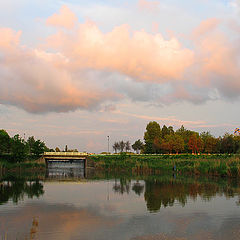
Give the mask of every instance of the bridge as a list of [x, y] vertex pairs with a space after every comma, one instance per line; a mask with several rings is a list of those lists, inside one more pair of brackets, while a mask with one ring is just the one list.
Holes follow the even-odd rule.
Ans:
[[44, 153], [41, 160], [44, 161], [48, 166], [48, 163], [66, 162], [71, 163], [80, 161], [84, 163], [84, 168], [90, 168], [94, 167], [94, 163], [93, 161], [89, 159], [89, 154], [82, 152], [44, 152]]

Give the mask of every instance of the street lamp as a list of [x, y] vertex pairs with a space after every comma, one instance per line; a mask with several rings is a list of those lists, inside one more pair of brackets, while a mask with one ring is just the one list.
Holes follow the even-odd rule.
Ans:
[[108, 155], [109, 153], [109, 136], [107, 136], [108, 140]]

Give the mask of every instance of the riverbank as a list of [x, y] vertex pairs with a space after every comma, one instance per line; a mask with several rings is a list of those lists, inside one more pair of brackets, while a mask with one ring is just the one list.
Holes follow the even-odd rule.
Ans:
[[90, 159], [94, 160], [96, 169], [102, 169], [114, 171], [127, 172], [129, 171], [134, 172], [143, 172], [156, 173], [167, 172], [172, 173], [196, 175], [205, 175], [227, 177], [240, 177], [240, 155], [232, 154], [223, 154], [201, 155], [182, 154], [176, 155], [138, 155], [128, 154], [122, 153], [124, 154], [112, 155], [94, 155], [90, 156]]
[[15, 163], [11, 163], [4, 161], [0, 161], [0, 175], [5, 175], [3, 174], [14, 172], [14, 173], [29, 172], [33, 172], [31, 173], [38, 172], [45, 172], [46, 168], [45, 164], [36, 162], [25, 162]]

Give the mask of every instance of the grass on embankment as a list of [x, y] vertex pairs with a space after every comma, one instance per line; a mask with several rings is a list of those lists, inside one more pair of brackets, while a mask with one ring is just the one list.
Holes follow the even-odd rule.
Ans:
[[240, 155], [226, 154], [199, 155], [184, 154], [176, 155], [134, 155], [121, 154], [117, 155], [94, 155], [90, 157], [95, 162], [96, 168], [113, 170], [124, 171], [133, 171], [140, 172], [155, 171], [173, 172], [173, 167], [176, 166], [176, 170], [178, 173], [199, 174], [218, 176], [240, 177]]
[[28, 172], [31, 171], [35, 172], [36, 171], [45, 171], [46, 165], [42, 163], [32, 162], [28, 162], [12, 163], [5, 161], [0, 160], [0, 173], [4, 173], [10, 171], [28, 171]]

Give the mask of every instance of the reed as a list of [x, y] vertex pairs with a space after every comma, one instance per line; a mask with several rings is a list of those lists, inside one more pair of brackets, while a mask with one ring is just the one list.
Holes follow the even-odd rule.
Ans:
[[226, 154], [198, 155], [185, 154], [179, 155], [137, 155], [129, 154], [123, 153], [125, 154], [113, 155], [94, 155], [90, 158], [95, 161], [96, 168], [105, 169], [116, 169], [122, 171], [146, 171], [153, 170], [182, 173], [195, 174], [208, 175], [219, 176], [240, 177], [240, 155]]

